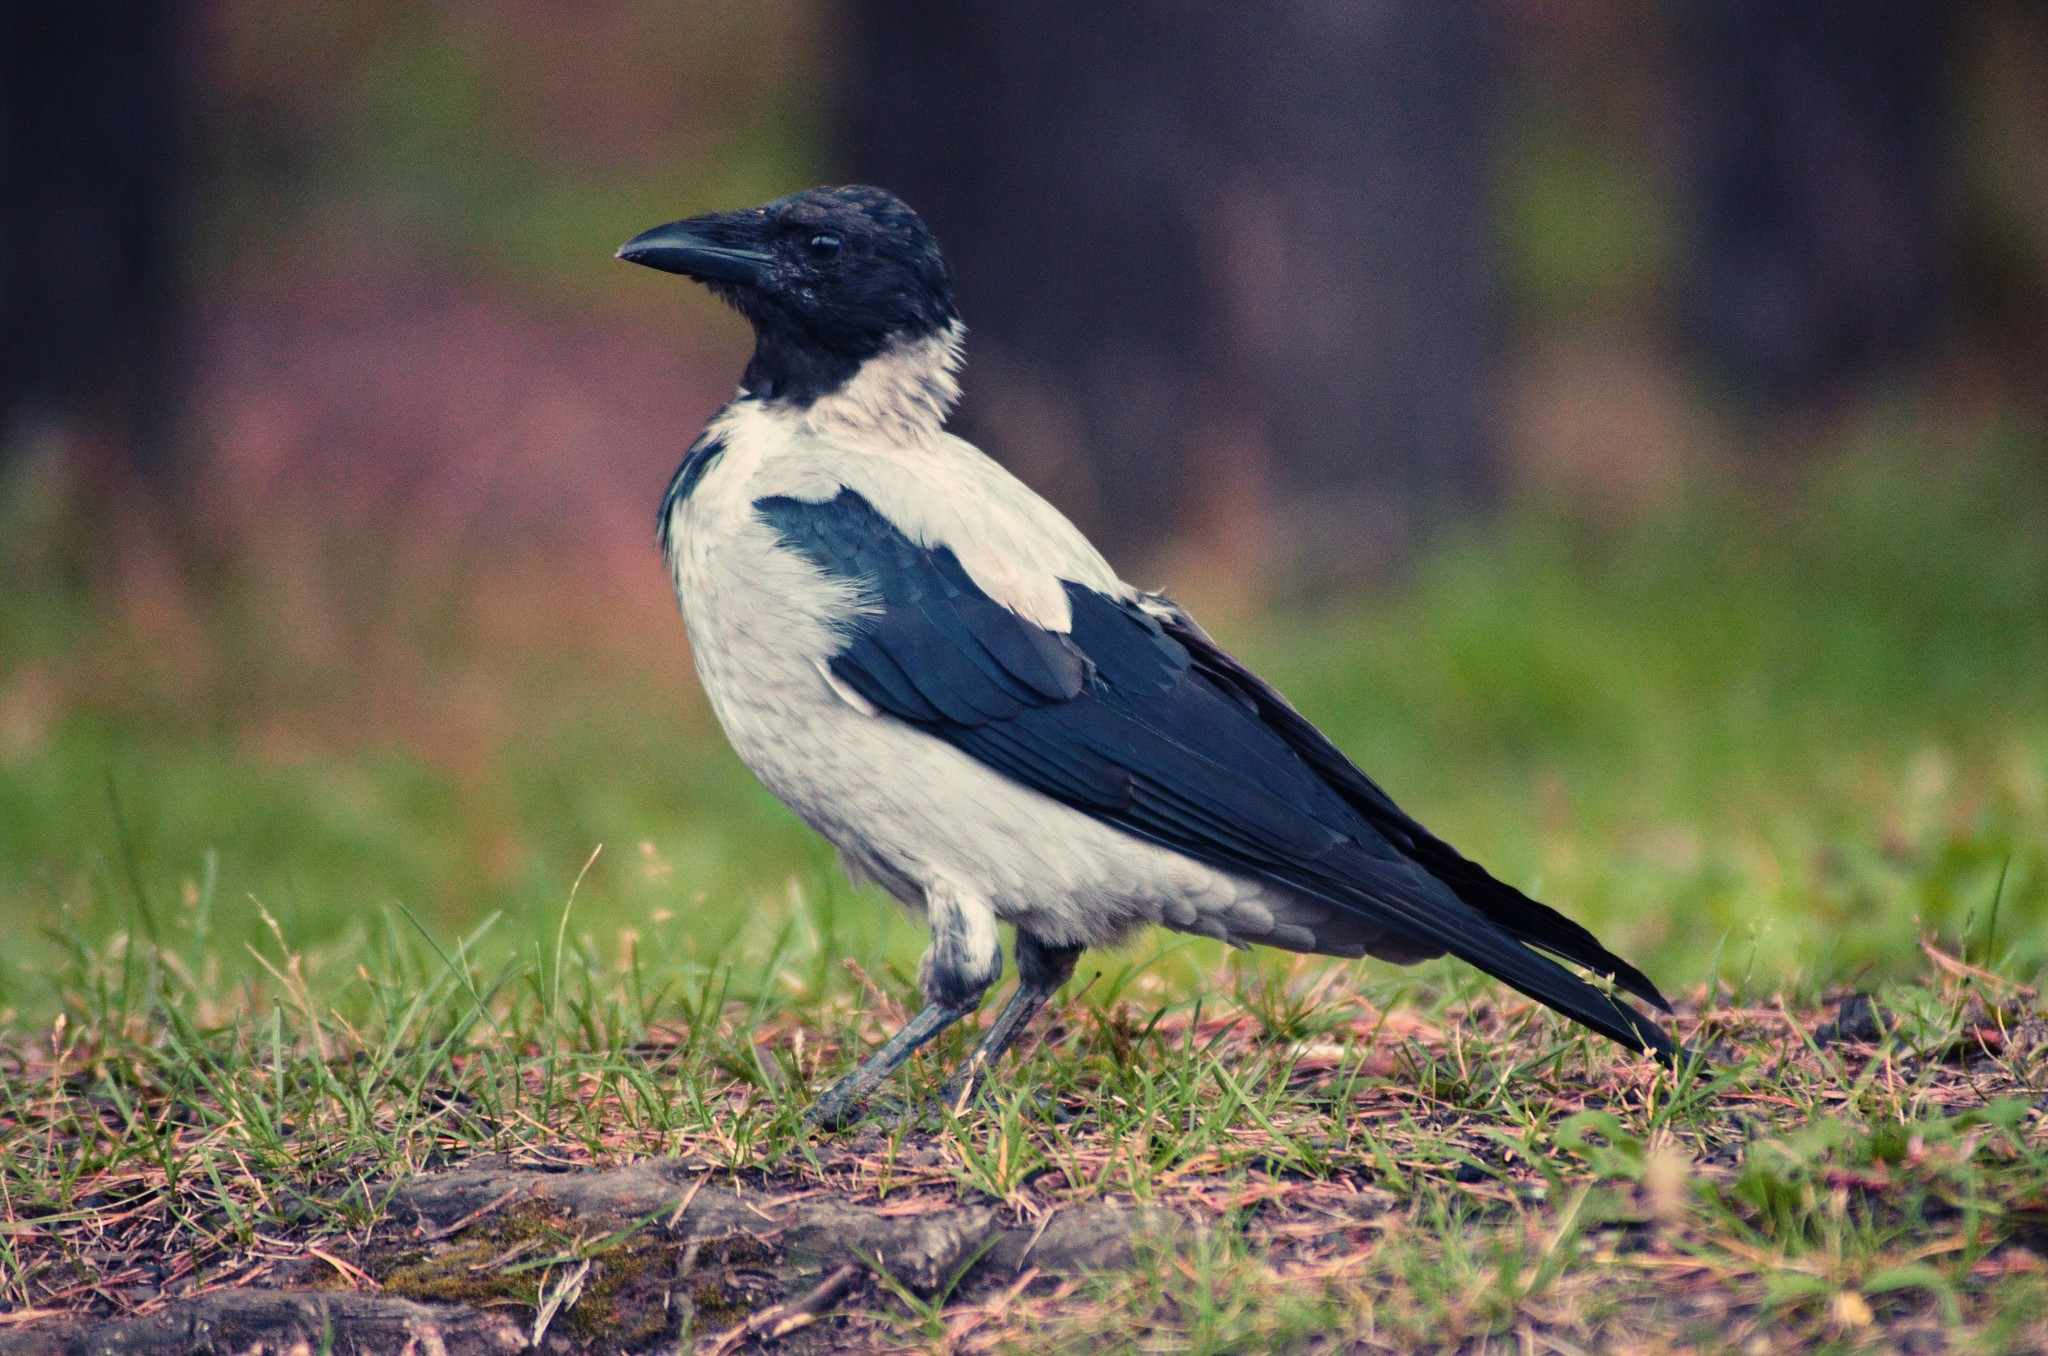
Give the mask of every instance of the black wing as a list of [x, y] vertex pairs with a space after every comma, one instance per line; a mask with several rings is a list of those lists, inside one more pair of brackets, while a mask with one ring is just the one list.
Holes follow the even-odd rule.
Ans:
[[[828, 503], [773, 496], [754, 507], [785, 545], [861, 589], [869, 606], [846, 629], [845, 647], [829, 661], [834, 676], [881, 710], [929, 731], [1017, 781], [1109, 823], [1219, 867], [1269, 881], [1358, 916], [1424, 950], [1449, 952], [1632, 1049], [1672, 1050], [1662, 1029], [1594, 988], [1524, 942], [1608, 973], [1662, 1006], [1653, 986], [1570, 921], [1508, 889], [1426, 833], [1271, 690], [1186, 623], [1167, 628], [1140, 607], [1068, 582], [1072, 629], [1062, 636], [1031, 624], [983, 594], [949, 549], [915, 544], [858, 494], [846, 489]], [[1520, 901], [1511, 910], [1472, 879]]]
[[1415, 821], [1276, 690], [1217, 645], [1192, 619], [1176, 607], [1161, 628], [1186, 648], [1197, 671], [1244, 702], [1268, 728], [1280, 737], [1371, 825], [1473, 907], [1520, 940], [1612, 978], [1621, 987], [1668, 1013], [1671, 1006], [1644, 973], [1603, 947], [1587, 929], [1494, 877]]

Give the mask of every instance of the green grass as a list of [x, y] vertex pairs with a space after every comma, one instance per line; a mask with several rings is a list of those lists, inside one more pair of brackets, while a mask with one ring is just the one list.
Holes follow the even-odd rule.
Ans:
[[[1858, 1349], [1918, 1333], [1986, 1352], [2038, 1342], [2048, 1287], [2048, 1143], [2033, 1105], [2048, 1091], [2048, 1028], [2009, 980], [1948, 969], [1894, 987], [1883, 1040], [1819, 1049], [1774, 1000], [1691, 1012], [1685, 1034], [1722, 1062], [1666, 1076], [1565, 1024], [1440, 971], [1416, 989], [1360, 966], [1238, 957], [1208, 971], [1199, 1002], [1158, 967], [1106, 957], [1057, 1010], [1060, 1038], [1033, 1043], [986, 1107], [854, 1141], [807, 1132], [800, 1117], [814, 1091], [903, 1017], [901, 984], [846, 983], [829, 917], [800, 906], [801, 934], [760, 969], [650, 964], [618, 972], [569, 945], [479, 966], [477, 937], [436, 942], [400, 920], [344, 955], [297, 956], [275, 942], [260, 957], [270, 983], [239, 996], [196, 984], [178, 947], [80, 950], [66, 1020], [12, 1049], [2, 1070], [0, 1303], [27, 1310], [148, 1306], [163, 1296], [241, 1283], [335, 1284], [343, 1266], [420, 1297], [536, 1304], [551, 1265], [593, 1264], [591, 1296], [616, 1296], [645, 1262], [631, 1236], [516, 1216], [428, 1265], [383, 1210], [391, 1181], [487, 1153], [567, 1167], [670, 1154], [770, 1192], [825, 1189], [878, 1204], [984, 1198], [1024, 1212], [1104, 1198], [1162, 1207], [1185, 1221], [1135, 1273], [934, 1300], [875, 1283], [838, 1323], [845, 1350], [943, 1350], [964, 1326], [1015, 1349], [1296, 1350], [1333, 1338], [1398, 1349], [1507, 1349], [1536, 1338], [1605, 1346], [1623, 1338], [1734, 1351], [1751, 1341]], [[911, 1068], [905, 1092], [926, 1099], [968, 1042], [959, 1032]], [[470, 1264], [510, 1253], [518, 1264], [472, 1274]]]
[[[176, 630], [135, 601], [126, 575], [71, 566], [78, 534], [61, 495], [24, 481], [8, 495], [0, 568], [28, 584], [0, 600], [0, 1308], [132, 1307], [198, 1285], [339, 1275], [312, 1250], [365, 1265], [389, 1180], [489, 1151], [601, 1163], [663, 1153], [871, 1198], [984, 1196], [1021, 1208], [1100, 1197], [1156, 1202], [1209, 1223], [1137, 1275], [916, 1303], [871, 1286], [844, 1330], [914, 1348], [1306, 1350], [1330, 1339], [1406, 1350], [1645, 1340], [1706, 1350], [1865, 1349], [1929, 1333], [1984, 1352], [2039, 1342], [2048, 1182], [2035, 996], [2048, 948], [2048, 518], [2035, 441], [2013, 433], [1952, 452], [1876, 447], [1777, 493], [1701, 487], [1681, 513], [1622, 528], [1529, 509], [1490, 535], [1446, 543], [1380, 599], [1245, 627], [1228, 637], [1421, 817], [1503, 874], [1569, 909], [1688, 1002], [1686, 1026], [1721, 1062], [1674, 1078], [1653, 1074], [1450, 964], [1406, 970], [1250, 955], [1164, 936], [1087, 960], [1062, 1003], [1066, 1038], [1033, 1046], [994, 1102], [932, 1132], [897, 1130], [851, 1158], [800, 1122], [814, 1092], [902, 1018], [922, 938], [892, 906], [842, 884], [824, 852], [737, 767], [679, 674], [575, 642], [493, 666], [488, 637], [402, 598], [361, 600], [417, 660], [404, 672], [513, 712], [515, 737], [443, 745], [385, 735], [387, 669], [293, 674], [257, 577], [238, 577]], [[1822, 992], [1846, 983], [1877, 992], [1894, 1025], [1875, 1046], [1811, 1046]], [[909, 1077], [927, 1092], [972, 1036], [955, 1031]]]
[[[1938, 458], [1881, 450], [1820, 470], [1776, 505], [1732, 489], [1702, 490], [1686, 511], [1628, 527], [1597, 528], [1558, 513], [1522, 512], [1492, 535], [1447, 543], [1381, 599], [1236, 628], [1230, 639], [1418, 816], [1506, 877], [1568, 908], [1679, 990], [1704, 983], [1717, 953], [1727, 975], [1819, 981], [1914, 964], [1922, 931], [2033, 974], [2048, 957], [2048, 504], [2029, 463], [2039, 446], [2015, 435]], [[0, 569], [29, 585], [0, 594], [0, 924], [21, 940], [0, 959], [0, 1006], [39, 1021], [55, 1009], [45, 932], [60, 925], [94, 938], [173, 921], [205, 899], [225, 972], [245, 973], [260, 900], [296, 947], [356, 946], [373, 919], [400, 904], [444, 936], [499, 913], [498, 944], [550, 937], [561, 897], [595, 846], [572, 936], [609, 954], [628, 930], [667, 954], [703, 959], [771, 946], [791, 891], [828, 901], [899, 966], [915, 958], [918, 931], [841, 883], [825, 852], [733, 759], [694, 692], [678, 620], [660, 614], [658, 645], [622, 657], [579, 650], [601, 613], [550, 651], [502, 657], [462, 613], [491, 584], [488, 559], [429, 604], [364, 587], [357, 616], [308, 622], [243, 578], [162, 640], [138, 605], [67, 561], [91, 547], [21, 485], [0, 535]], [[294, 654], [293, 624], [374, 638], [418, 657], [406, 664], [359, 659], [353, 638], [311, 668]], [[485, 733], [446, 733], [476, 706], [503, 712]]]

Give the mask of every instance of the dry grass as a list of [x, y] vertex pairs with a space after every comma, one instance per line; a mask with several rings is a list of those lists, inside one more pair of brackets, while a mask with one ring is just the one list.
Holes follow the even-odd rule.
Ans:
[[[814, 1092], [900, 1016], [901, 985], [850, 974], [821, 992], [740, 991], [731, 973], [678, 977], [652, 1002], [643, 980], [515, 965], [492, 976], [453, 955], [433, 970], [362, 970], [348, 993], [320, 990], [339, 959], [274, 956], [268, 985], [215, 1008], [163, 953], [83, 956], [72, 1007], [48, 1029], [11, 1041], [0, 1078], [0, 1323], [56, 1312], [142, 1313], [228, 1285], [410, 1290], [385, 1203], [395, 1180], [467, 1161], [579, 1168], [668, 1155], [774, 1203], [827, 1193], [905, 1213], [980, 1199], [1025, 1222], [1082, 1201], [1133, 1201], [1178, 1222], [1144, 1243], [1136, 1270], [1093, 1276], [967, 1277], [931, 1296], [869, 1277], [803, 1340], [807, 1350], [2014, 1350], [2048, 1342], [2047, 1025], [2030, 991], [1932, 949], [1924, 981], [1890, 990], [1878, 1038], [1825, 1040], [1833, 1009], [1726, 999], [1688, 1004], [1679, 1027], [1710, 1060], [1674, 1075], [1618, 1053], [1520, 1002], [1431, 982], [1406, 1006], [1356, 967], [1303, 962], [1227, 967], [1209, 993], [1164, 995], [1137, 965], [1088, 968], [992, 1103], [955, 1119], [936, 1111], [840, 1136], [810, 1133], [799, 1118]], [[592, 1261], [587, 1294], [615, 1297], [645, 1259], [624, 1236], [595, 1241], [558, 1232], [444, 1297], [537, 1305], [544, 1276], [518, 1263], [558, 1252]], [[549, 1350], [634, 1350], [565, 1322]], [[914, 1095], [928, 1095], [965, 1035], [913, 1068]]]
[[[2040, 698], [2048, 509], [2024, 438], [1970, 460], [1817, 465], [1797, 500], [1768, 509], [1732, 493], [1596, 539], [1576, 520], [1530, 517], [1488, 540], [1446, 545], [1389, 595], [1233, 639], [1427, 823], [1574, 915], [1691, 1002], [1680, 1024], [1715, 1063], [1674, 1076], [1621, 1056], [1449, 965], [1404, 972], [1256, 956], [1161, 937], [1128, 956], [1094, 956], [989, 1105], [956, 1120], [818, 1137], [800, 1119], [814, 1093], [903, 1018], [921, 934], [880, 900], [846, 895], [819, 846], [738, 769], [699, 709], [658, 577], [600, 608], [631, 564], [478, 544], [433, 592], [405, 571], [257, 535], [219, 596], [157, 592], [146, 569], [107, 580], [76, 564], [100, 525], [39, 501], [32, 481], [0, 497], [0, 566], [34, 586], [0, 596], [0, 1340], [44, 1313], [148, 1314], [229, 1286], [320, 1286], [330, 1294], [410, 1287], [388, 1196], [394, 1182], [481, 1158], [572, 1169], [668, 1156], [771, 1201], [813, 1192], [909, 1212], [987, 1201], [1015, 1222], [1091, 1201], [1133, 1202], [1175, 1218], [1134, 1271], [1090, 1277], [969, 1275], [933, 1294], [868, 1277], [788, 1342], [820, 1350], [2027, 1350], [2047, 1344], [2048, 1177], [2040, 1007], [2048, 874], [2048, 734]], [[662, 1243], [524, 1219], [467, 1283], [523, 1317], [579, 1267], [588, 1307], [631, 1293]], [[1820, 1048], [1841, 984], [1875, 994], [1888, 1026]], [[718, 1290], [703, 1329], [796, 1297], [768, 1282]], [[548, 1342], [603, 1347], [591, 1309], [567, 1305]], [[922, 1096], [972, 1036], [954, 1031], [909, 1076]]]

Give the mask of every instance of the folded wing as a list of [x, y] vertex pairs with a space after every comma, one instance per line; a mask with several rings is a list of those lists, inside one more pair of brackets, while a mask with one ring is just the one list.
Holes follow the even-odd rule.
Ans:
[[860, 495], [846, 489], [827, 502], [773, 496], [756, 502], [756, 511], [789, 548], [860, 589], [863, 606], [845, 626], [844, 647], [828, 661], [835, 677], [884, 713], [928, 731], [1020, 783], [1125, 830], [1218, 867], [1267, 881], [1344, 910], [1426, 952], [1448, 951], [1631, 1049], [1672, 1052], [1661, 1028], [1563, 968], [1544, 951], [1613, 976], [1624, 987], [1663, 1007], [1654, 985], [1570, 921], [1489, 876], [1411, 820], [1283, 699], [1168, 606], [1114, 598], [1068, 582], [1071, 628], [1063, 634], [1030, 623], [986, 596], [947, 548], [914, 543]]

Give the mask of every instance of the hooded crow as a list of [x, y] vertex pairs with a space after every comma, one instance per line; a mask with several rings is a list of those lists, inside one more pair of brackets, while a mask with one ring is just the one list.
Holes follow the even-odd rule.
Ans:
[[704, 689], [734, 749], [775, 795], [835, 846], [850, 874], [873, 881], [926, 921], [931, 938], [919, 975], [927, 1006], [810, 1109], [815, 1123], [841, 1125], [925, 1042], [976, 1009], [1003, 969], [997, 923], [1013, 924], [1019, 987], [944, 1093], [962, 1108], [1033, 1015], [1071, 974], [1080, 953], [1152, 924], [1232, 943], [1409, 963], [1450, 953], [1634, 1051], [1674, 1052], [1661, 1027], [1559, 963], [1578, 965], [1668, 1013], [1655, 985], [1575, 923], [1496, 879], [1411, 818], [1274, 689], [1216, 644], [1176, 603], [1126, 584], [1073, 524], [996, 463], [942, 427], [957, 397], [963, 335], [943, 255], [920, 217], [886, 190], [859, 186], [811, 189], [752, 209], [690, 218], [636, 235], [617, 256], [702, 282], [752, 323], [756, 345], [737, 392], [685, 454], [659, 507], [658, 526]]

